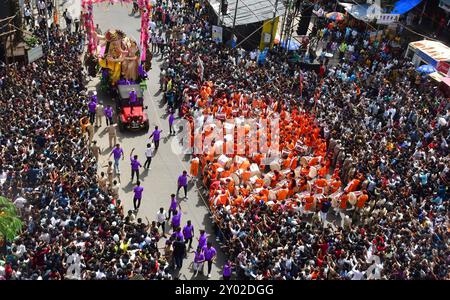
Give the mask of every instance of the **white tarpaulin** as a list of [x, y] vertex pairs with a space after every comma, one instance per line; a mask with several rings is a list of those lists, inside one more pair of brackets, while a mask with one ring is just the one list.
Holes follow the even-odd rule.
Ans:
[[377, 16], [381, 14], [381, 8], [375, 4], [360, 4], [344, 3], [338, 2], [339, 5], [343, 6], [346, 11], [355, 18], [359, 20], [367, 21], [371, 21], [377, 18]]
[[[228, 0], [228, 9], [227, 13], [223, 18], [223, 22], [226, 27], [232, 27], [233, 25], [234, 13], [235, 15], [236, 2], [238, 2], [235, 26], [242, 25], [268, 20], [273, 18], [274, 11], [276, 6], [276, 16], [280, 16], [284, 14], [285, 8], [282, 0], [278, 0], [277, 5], [275, 5], [277, 0]], [[217, 15], [221, 16], [220, 9], [220, 0], [208, 0], [211, 6]]]

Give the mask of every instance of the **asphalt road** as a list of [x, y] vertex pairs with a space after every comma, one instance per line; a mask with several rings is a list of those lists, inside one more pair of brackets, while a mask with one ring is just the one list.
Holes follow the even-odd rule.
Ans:
[[[118, 132], [118, 141], [125, 151], [125, 160], [120, 163], [121, 175], [121, 182], [120, 195], [126, 211], [133, 209], [133, 192], [134, 184], [130, 184], [131, 172], [129, 157], [131, 150], [135, 148], [135, 154], [139, 155], [139, 160], [143, 164], [145, 160], [144, 152], [151, 132], [156, 125], [163, 130], [159, 149], [152, 161], [151, 170], [141, 170], [141, 184], [144, 188], [143, 200], [138, 215], [145, 221], [146, 216], [151, 221], [156, 220], [156, 214], [160, 207], [169, 208], [170, 194], [176, 192], [177, 179], [183, 170], [189, 170], [189, 158], [175, 154], [172, 150], [171, 144], [176, 142], [173, 137], [168, 136], [169, 130], [166, 107], [162, 102], [162, 94], [159, 89], [160, 57], [155, 55], [152, 64], [153, 68], [149, 73], [148, 88], [144, 93], [144, 105], [148, 106], [147, 112], [150, 120], [150, 129], [149, 133], [141, 132]], [[211, 274], [211, 279], [220, 279], [225, 257], [220, 250], [220, 246], [216, 243], [209, 212], [196, 187], [189, 183], [188, 199], [182, 199], [181, 203], [182, 213], [182, 225], [184, 226], [187, 220], [191, 220], [195, 230], [193, 246], [197, 246], [197, 237], [200, 229], [205, 229], [218, 252], [217, 258]], [[129, 15], [131, 11], [131, 5], [124, 4], [120, 5], [99, 4], [94, 6], [94, 23], [99, 25], [103, 33], [110, 28], [115, 29], [120, 29], [139, 43], [140, 29], [140, 18]], [[109, 146], [105, 119], [103, 119], [103, 126], [97, 129], [94, 137], [102, 151], [100, 162], [105, 165], [112, 149]], [[194, 276], [192, 267], [193, 253], [189, 253], [179, 273], [179, 279], [208, 279], [202, 275]], [[104, 104], [112, 104], [111, 99], [100, 91], [98, 76], [89, 83], [89, 90], [97, 90], [99, 101]], [[165, 239], [161, 239], [160, 248], [164, 245]], [[185, 195], [181, 190], [179, 195]], [[173, 274], [177, 276], [178, 272]], [[106, 172], [106, 168], [102, 170]]]

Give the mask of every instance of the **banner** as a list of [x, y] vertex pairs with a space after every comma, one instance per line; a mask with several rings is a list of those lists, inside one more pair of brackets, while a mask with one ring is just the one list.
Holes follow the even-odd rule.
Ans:
[[212, 28], [212, 38], [214, 42], [218, 43], [222, 43], [223, 41], [223, 29], [222, 27], [213, 25]]
[[400, 15], [398, 14], [382, 14], [377, 17], [377, 24], [388, 25], [399, 21]]
[[[262, 28], [260, 45], [259, 49], [262, 50], [267, 47], [271, 49], [273, 48], [275, 38], [277, 31], [279, 21], [279, 17], [276, 17], [273, 21], [269, 20], [265, 21]], [[270, 43], [270, 40], [272, 40], [272, 43]]]
[[141, 24], [140, 39], [141, 57], [141, 61], [145, 61], [146, 59], [146, 54], [148, 46], [149, 32], [148, 32], [150, 16], [150, 13], [148, 9], [149, 5], [149, 0], [143, 0], [143, 5], [145, 6], [145, 10], [141, 15]]

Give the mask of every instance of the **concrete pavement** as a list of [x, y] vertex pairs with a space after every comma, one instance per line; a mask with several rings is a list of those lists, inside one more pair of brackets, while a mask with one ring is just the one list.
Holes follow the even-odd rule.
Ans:
[[[130, 184], [131, 172], [129, 156], [132, 148], [136, 148], [134, 154], [138, 154], [141, 164], [145, 161], [144, 151], [151, 132], [156, 125], [163, 130], [159, 149], [152, 161], [151, 170], [141, 170], [141, 184], [144, 188], [144, 195], [138, 216], [144, 220], [148, 218], [150, 222], [156, 219], [156, 214], [160, 207], [169, 208], [170, 194], [176, 192], [177, 179], [183, 170], [189, 170], [189, 161], [182, 155], [178, 155], [172, 152], [171, 147], [174, 137], [168, 137], [169, 129], [166, 108], [162, 102], [162, 94], [159, 90], [160, 56], [155, 55], [153, 59], [153, 68], [149, 73], [148, 88], [144, 94], [144, 105], [148, 106], [147, 112], [150, 120], [150, 132], [118, 132], [118, 141], [125, 150], [125, 160], [120, 162], [121, 176], [120, 198], [124, 204], [125, 212], [133, 208], [132, 200], [134, 184]], [[190, 219], [195, 229], [193, 247], [197, 246], [197, 238], [199, 234], [199, 229], [205, 229], [218, 252], [217, 258], [211, 274], [211, 279], [220, 279], [224, 260], [224, 256], [216, 242], [211, 220], [206, 204], [195, 187], [190, 182], [188, 194], [189, 199], [182, 199], [181, 203], [182, 213], [182, 226]], [[139, 43], [140, 17], [129, 16], [131, 5], [123, 4], [116, 4], [112, 6], [107, 3], [94, 5], [94, 23], [99, 25], [103, 33], [110, 28], [123, 30], [126, 34], [132, 37]], [[100, 161], [102, 165], [106, 164], [109, 155], [112, 150], [109, 145], [105, 119], [103, 118], [103, 126], [97, 129], [95, 133], [95, 139], [102, 150]], [[192, 269], [193, 253], [189, 253], [187, 259], [184, 260], [182, 269], [174, 274], [181, 279], [206, 279], [206, 276], [199, 275], [194, 278]], [[106, 94], [100, 91], [99, 77], [89, 82], [89, 90], [97, 90], [99, 101], [104, 104], [113, 104]], [[159, 247], [163, 247], [166, 239], [161, 239]], [[181, 190], [179, 195], [185, 195]], [[106, 172], [106, 167], [102, 170]]]

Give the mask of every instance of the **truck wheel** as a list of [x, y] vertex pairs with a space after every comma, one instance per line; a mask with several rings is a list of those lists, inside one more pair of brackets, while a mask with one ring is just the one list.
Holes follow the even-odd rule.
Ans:
[[125, 127], [121, 120], [119, 118], [118, 123], [119, 130], [122, 132], [125, 131]]
[[144, 125], [144, 129], [146, 133], [147, 132], [149, 131], [149, 121], [147, 120]]

